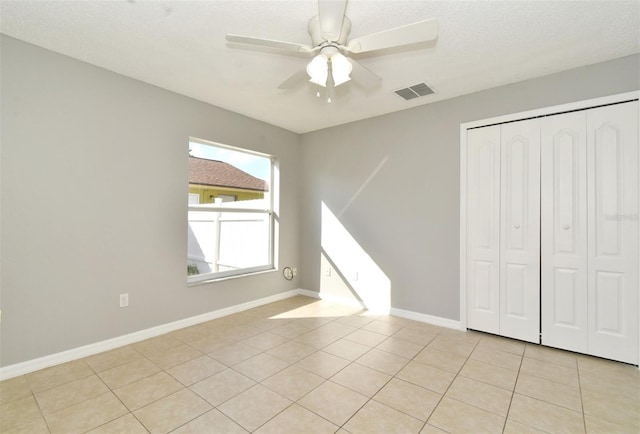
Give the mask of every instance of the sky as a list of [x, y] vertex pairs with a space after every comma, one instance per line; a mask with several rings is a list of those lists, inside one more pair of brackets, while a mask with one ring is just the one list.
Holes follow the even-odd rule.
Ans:
[[225, 148], [197, 143], [191, 141], [189, 144], [190, 155], [201, 158], [222, 161], [232, 165], [258, 178], [269, 181], [269, 176], [270, 160], [267, 158]]

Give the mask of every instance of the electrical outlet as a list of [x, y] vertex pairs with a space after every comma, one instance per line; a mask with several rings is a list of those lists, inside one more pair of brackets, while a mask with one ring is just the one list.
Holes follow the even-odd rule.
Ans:
[[128, 293], [124, 293], [119, 295], [119, 307], [127, 307], [129, 303], [129, 297]]
[[324, 275], [327, 277], [330, 277], [331, 275], [331, 269], [330, 267], [326, 267], [324, 271]]
[[292, 273], [294, 277], [297, 276], [297, 267], [293, 267], [292, 269]]

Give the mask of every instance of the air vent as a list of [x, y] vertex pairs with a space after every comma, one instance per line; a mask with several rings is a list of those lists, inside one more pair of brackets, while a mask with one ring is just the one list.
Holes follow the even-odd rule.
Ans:
[[434, 93], [433, 89], [432, 89], [425, 83], [418, 83], [418, 84], [405, 88], [399, 89], [394, 92], [405, 100], [409, 100], [423, 96], [429, 95]]
[[429, 95], [434, 93], [434, 91], [424, 83], [420, 83], [409, 88], [420, 96], [424, 96]]
[[406, 100], [414, 99], [419, 97], [420, 96], [409, 88], [404, 88], [402, 89], [396, 90], [395, 93]]

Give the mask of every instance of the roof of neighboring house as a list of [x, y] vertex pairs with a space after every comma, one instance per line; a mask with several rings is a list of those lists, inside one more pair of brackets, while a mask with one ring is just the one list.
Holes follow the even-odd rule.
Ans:
[[239, 169], [234, 166], [224, 162], [189, 156], [189, 184], [193, 184], [222, 187], [228, 187], [259, 191], [268, 191], [268, 187], [266, 182], [247, 173]]

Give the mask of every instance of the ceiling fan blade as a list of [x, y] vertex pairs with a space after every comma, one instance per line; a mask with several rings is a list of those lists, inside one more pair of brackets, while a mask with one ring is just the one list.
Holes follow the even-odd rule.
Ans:
[[332, 42], [339, 40], [342, 30], [346, 7], [347, 0], [318, 0], [319, 18], [320, 21], [321, 35], [324, 40]]
[[314, 52], [313, 48], [303, 44], [273, 40], [232, 34], [226, 34], [225, 39], [229, 42], [257, 46], [280, 49], [281, 50], [307, 53]]
[[282, 90], [289, 89], [296, 87], [304, 82], [308, 81], [309, 77], [305, 70], [300, 70], [279, 85], [277, 88]]
[[423, 42], [427, 42], [436, 39], [438, 35], [438, 23], [436, 19], [431, 19], [395, 28], [354, 39], [349, 43], [348, 48], [351, 53], [361, 53]]
[[366, 88], [372, 88], [378, 86], [382, 82], [382, 78], [373, 72], [356, 61], [352, 58], [349, 58], [349, 62], [352, 64], [352, 68], [351, 77], [354, 81]]

